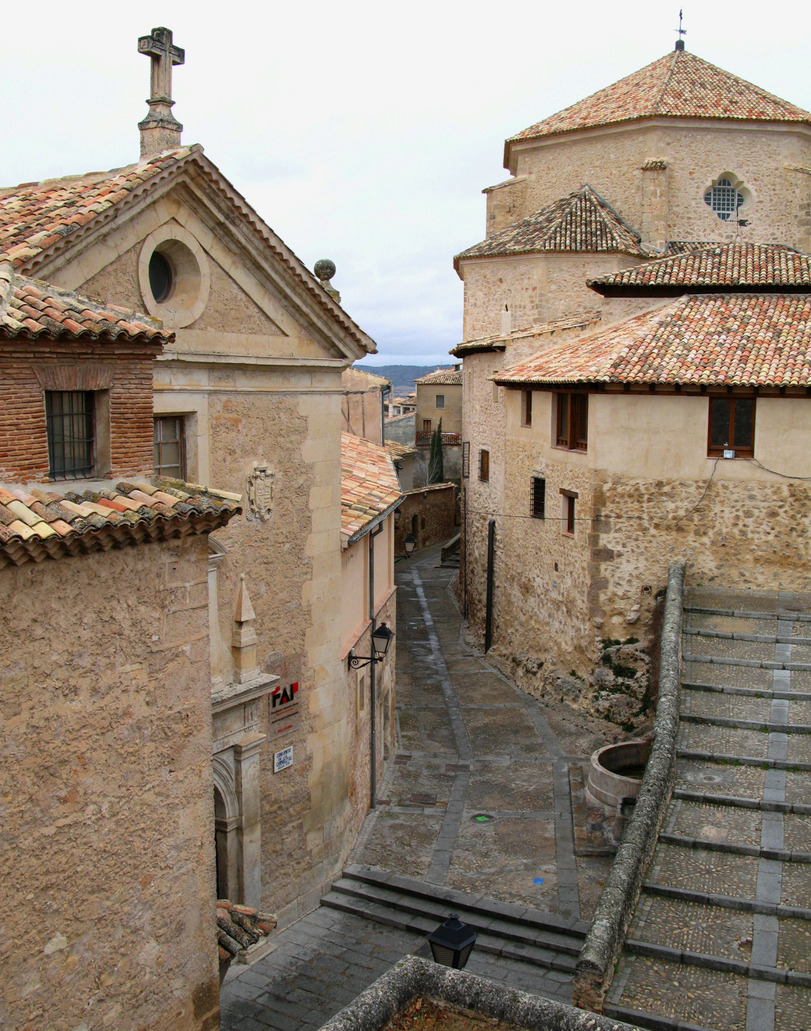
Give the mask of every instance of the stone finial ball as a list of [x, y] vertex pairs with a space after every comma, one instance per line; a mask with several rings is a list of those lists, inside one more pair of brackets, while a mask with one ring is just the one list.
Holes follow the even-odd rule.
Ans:
[[335, 275], [336, 269], [334, 262], [328, 259], [319, 259], [314, 266], [314, 271], [317, 278], [321, 281], [329, 281]]

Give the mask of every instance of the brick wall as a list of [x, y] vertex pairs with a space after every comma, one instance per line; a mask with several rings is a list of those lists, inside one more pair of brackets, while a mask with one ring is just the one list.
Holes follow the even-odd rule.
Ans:
[[[153, 463], [152, 396], [152, 360], [158, 352], [157, 346], [96, 343], [91, 342], [13, 341], [0, 344], [0, 479], [15, 482], [47, 481], [49, 468], [45, 407], [45, 390], [87, 390], [109, 398], [109, 429], [99, 422], [96, 429], [97, 442], [109, 435], [110, 447], [110, 466], [96, 470], [99, 477], [119, 477], [137, 474], [151, 475]], [[105, 406], [97, 405], [97, 420], [102, 420]]]

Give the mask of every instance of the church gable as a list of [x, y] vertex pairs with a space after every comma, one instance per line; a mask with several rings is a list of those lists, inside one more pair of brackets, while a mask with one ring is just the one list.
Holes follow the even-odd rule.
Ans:
[[204, 350], [223, 351], [223, 340], [232, 335], [265, 339], [251, 351], [309, 358], [355, 359], [375, 350], [373, 343], [206, 158], [199, 146], [175, 150], [115, 171], [25, 185], [0, 192], [0, 256], [20, 270], [47, 277], [60, 286], [144, 308], [172, 329], [218, 334], [220, 342], [202, 340]]

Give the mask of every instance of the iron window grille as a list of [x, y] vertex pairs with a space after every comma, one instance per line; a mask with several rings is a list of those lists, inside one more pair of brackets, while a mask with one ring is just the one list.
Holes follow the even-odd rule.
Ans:
[[704, 195], [705, 203], [723, 220], [727, 221], [735, 214], [745, 201], [744, 195], [732, 185], [729, 179], [721, 178]]
[[532, 477], [531, 484], [530, 510], [532, 518], [545, 519], [545, 479], [538, 477]]
[[46, 419], [49, 460], [49, 477], [54, 480], [87, 477], [93, 475], [95, 463], [95, 412], [94, 395], [92, 391], [45, 391]]

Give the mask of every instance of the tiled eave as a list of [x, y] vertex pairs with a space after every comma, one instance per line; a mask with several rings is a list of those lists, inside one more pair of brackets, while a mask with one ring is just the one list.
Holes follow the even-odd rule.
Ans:
[[159, 486], [140, 482], [119, 484], [99, 490], [53, 490], [52, 486], [0, 487], [0, 567], [82, 555], [125, 547], [207, 533], [226, 525], [231, 518], [242, 511], [239, 496], [175, 481], [161, 481]]
[[462, 358], [475, 354], [488, 353], [505, 352], [509, 338], [501, 338], [466, 342], [461, 343], [449, 351], [452, 356]]
[[685, 295], [678, 300], [566, 344], [550, 348], [491, 377], [503, 386], [542, 386], [598, 389], [599, 385], [672, 389], [697, 388], [804, 391], [811, 387], [811, 294], [734, 294]]

